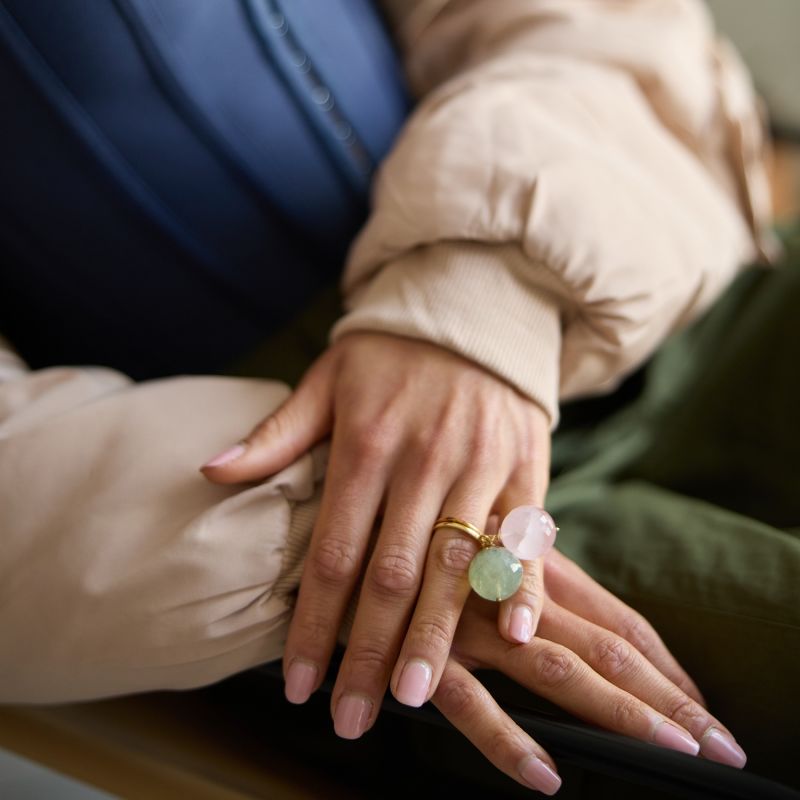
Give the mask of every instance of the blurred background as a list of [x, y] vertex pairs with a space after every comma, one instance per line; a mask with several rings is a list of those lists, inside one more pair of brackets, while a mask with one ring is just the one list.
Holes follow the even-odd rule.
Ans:
[[769, 106], [777, 129], [792, 134], [800, 140], [800, 49], [797, 38], [800, 33], [800, 3], [795, 0], [763, 0], [757, 3], [750, 0], [707, 0], [719, 27], [734, 41], [755, 75], [759, 90]]
[[800, 215], [800, 79], [800, 47], [797, 42], [800, 31], [800, 2], [796, 0], [707, 0], [719, 28], [734, 42], [753, 73], [757, 88], [767, 105], [776, 139], [775, 156], [772, 172], [776, 215], [778, 221], [797, 220]]

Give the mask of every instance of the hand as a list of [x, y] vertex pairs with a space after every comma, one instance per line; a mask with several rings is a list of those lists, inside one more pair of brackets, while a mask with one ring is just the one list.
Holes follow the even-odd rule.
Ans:
[[[391, 675], [394, 696], [408, 705], [419, 706], [433, 695], [444, 669], [461, 610], [471, 590], [465, 575], [478, 545], [465, 534], [446, 528], [430, 534], [438, 516], [457, 516], [483, 529], [492, 511], [502, 516], [518, 505], [543, 505], [549, 470], [549, 420], [541, 408], [481, 368], [434, 345], [389, 335], [362, 333], [346, 335], [313, 365], [291, 397], [238, 445], [210, 462], [203, 471], [212, 482], [227, 483], [260, 479], [287, 466], [320, 439], [332, 434], [331, 453], [320, 513], [315, 526], [284, 655], [287, 698], [302, 703], [322, 682], [345, 610], [365, 561], [368, 543], [381, 509], [385, 509], [374, 549], [366, 570], [354, 624], [332, 697], [335, 730], [345, 738], [357, 738], [373, 724]], [[521, 590], [499, 606], [499, 632], [509, 642], [528, 642], [535, 631], [542, 599], [541, 568], [528, 561]]]
[[455, 637], [452, 653], [432, 701], [449, 720], [498, 768], [522, 784], [551, 795], [561, 786], [551, 757], [507, 716], [469, 670], [480, 667], [496, 668], [521, 684], [577, 716], [604, 728], [691, 755], [699, 754], [708, 759], [741, 768], [747, 758], [728, 730], [706, 710], [700, 693], [649, 624], [641, 616], [597, 584], [576, 565], [555, 550], [544, 557], [545, 599], [536, 636], [528, 645], [508, 646], [496, 633], [491, 605], [473, 595], [467, 603]]

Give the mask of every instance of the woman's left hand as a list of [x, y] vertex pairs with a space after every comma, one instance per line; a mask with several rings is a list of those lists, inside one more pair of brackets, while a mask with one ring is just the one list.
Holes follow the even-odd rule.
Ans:
[[599, 585], [571, 561], [554, 549], [543, 558], [545, 597], [537, 634], [528, 645], [511, 646], [498, 637], [490, 604], [472, 595], [463, 612], [448, 662], [432, 702], [495, 766], [522, 784], [551, 795], [561, 786], [554, 762], [543, 748], [513, 722], [470, 671], [476, 668], [495, 668], [525, 687], [583, 719], [607, 729], [663, 747], [741, 768], [747, 758], [728, 729], [705, 708], [700, 693], [646, 620]]
[[[286, 403], [261, 423], [245, 440], [203, 467], [204, 474], [213, 482], [228, 483], [261, 479], [287, 466], [322, 438], [332, 435], [331, 450], [320, 513], [315, 526], [284, 655], [287, 698], [303, 703], [323, 680], [347, 604], [359, 579], [376, 519], [382, 514], [380, 530], [364, 576], [356, 616], [333, 694], [334, 729], [345, 738], [357, 738], [373, 724], [391, 676], [394, 695], [402, 702], [417, 707], [433, 696], [446, 663], [458, 620], [470, 590], [465, 574], [478, 545], [460, 531], [442, 529], [431, 535], [437, 517], [455, 516], [483, 529], [491, 513], [503, 516], [517, 505], [543, 505], [549, 474], [550, 421], [542, 409], [503, 381], [478, 366], [435, 345], [387, 334], [356, 333], [346, 335], [315, 362]], [[513, 597], [499, 605], [499, 632], [508, 642], [527, 643], [535, 632], [542, 599], [541, 568], [527, 561], [522, 586]]]

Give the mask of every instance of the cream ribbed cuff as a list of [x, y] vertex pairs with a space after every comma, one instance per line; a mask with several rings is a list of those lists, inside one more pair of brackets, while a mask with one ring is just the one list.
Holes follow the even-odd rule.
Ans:
[[558, 417], [558, 394], [561, 329], [560, 313], [555, 295], [536, 285], [536, 273], [542, 272], [543, 284], [553, 280], [551, 274], [541, 266], [531, 263], [516, 245], [491, 245], [467, 242], [445, 242], [416, 249], [384, 266], [371, 282], [357, 294], [349, 312], [333, 328], [331, 338], [335, 340], [349, 332], [366, 330], [392, 333], [428, 341], [456, 352], [502, 378], [545, 409], [554, 428]]

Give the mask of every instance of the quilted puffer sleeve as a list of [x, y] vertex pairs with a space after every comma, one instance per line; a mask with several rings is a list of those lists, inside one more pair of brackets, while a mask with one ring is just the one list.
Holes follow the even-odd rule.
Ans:
[[280, 657], [305, 551], [317, 510], [322, 454], [309, 454], [265, 482], [247, 488], [212, 486], [197, 470], [209, 454], [240, 435], [243, 420], [257, 420], [284, 400], [289, 388], [275, 382], [218, 378], [178, 378], [135, 385], [112, 370], [64, 368], [28, 372], [22, 362], [0, 345], [0, 703], [64, 702], [147, 690], [188, 688], [212, 682], [238, 671]]
[[378, 330], [424, 339], [457, 351], [486, 367], [544, 407], [555, 423], [559, 398], [606, 391], [646, 358], [667, 334], [693, 317], [720, 293], [741, 266], [759, 253], [769, 211], [762, 159], [761, 120], [747, 74], [730, 47], [716, 39], [704, 6], [693, 0], [427, 0], [415, 2], [385, 2], [405, 56], [408, 74], [420, 101], [375, 182], [372, 214], [352, 250], [344, 280], [348, 312], [333, 330], [333, 339], [355, 330]]

